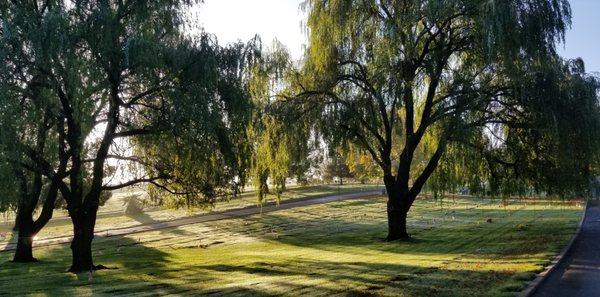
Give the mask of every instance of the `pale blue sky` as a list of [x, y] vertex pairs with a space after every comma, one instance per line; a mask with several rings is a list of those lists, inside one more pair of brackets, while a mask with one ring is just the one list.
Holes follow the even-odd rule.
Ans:
[[[247, 41], [256, 34], [260, 34], [265, 44], [270, 44], [275, 37], [288, 47], [295, 59], [300, 57], [306, 40], [302, 24], [304, 16], [299, 7], [301, 0], [205, 0], [205, 3], [198, 8], [193, 9], [206, 31], [217, 35], [222, 44], [239, 40]], [[565, 44], [558, 44], [559, 53], [567, 58], [583, 57], [588, 72], [600, 72], [600, 0], [570, 0], [573, 12], [572, 29], [567, 32]]]
[[570, 0], [573, 15], [572, 24], [572, 28], [567, 32], [566, 39], [566, 43], [558, 46], [560, 54], [566, 58], [574, 58], [579, 57], [583, 58], [588, 72], [600, 72], [600, 0]]

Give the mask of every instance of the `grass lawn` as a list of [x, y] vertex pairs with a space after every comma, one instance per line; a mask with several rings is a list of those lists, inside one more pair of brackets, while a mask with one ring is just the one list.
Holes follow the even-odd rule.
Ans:
[[[108, 230], [114, 228], [120, 228], [171, 220], [188, 216], [235, 208], [253, 206], [257, 205], [257, 199], [254, 191], [248, 191], [238, 197], [216, 203], [214, 207], [190, 209], [167, 209], [158, 207], [148, 208], [142, 213], [131, 215], [124, 215], [124, 198], [133, 195], [145, 195], [142, 190], [123, 191], [116, 191], [110, 199], [100, 209], [96, 225], [96, 231]], [[280, 200], [284, 201], [352, 192], [382, 188], [382, 185], [360, 184], [346, 184], [341, 186], [335, 185], [328, 185], [296, 186], [288, 188], [281, 196]], [[55, 210], [54, 219], [48, 223], [36, 237], [41, 239], [72, 234], [72, 223], [65, 210]], [[12, 229], [14, 225], [14, 215], [8, 213], [0, 226], [0, 249], [5, 244], [16, 241], [16, 235], [12, 234]], [[277, 201], [275, 195], [267, 195], [265, 203]]]
[[9, 262], [11, 253], [0, 253], [0, 295], [128, 295], [182, 295], [271, 296], [280, 295], [333, 296], [512, 296], [539, 272], [568, 240], [575, 230], [583, 207], [572, 203], [541, 201], [537, 203], [515, 201], [507, 205], [498, 201], [463, 198], [441, 202], [428, 199], [418, 199], [410, 214], [409, 227], [413, 237], [411, 241], [386, 243], [382, 241], [386, 234], [385, 201], [382, 196], [298, 208], [243, 218], [210, 222], [122, 237], [102, 238], [95, 241], [94, 250], [96, 262], [116, 269], [78, 275], [65, 272], [70, 262], [69, 246], [48, 247], [34, 250], [41, 263], [17, 264]]

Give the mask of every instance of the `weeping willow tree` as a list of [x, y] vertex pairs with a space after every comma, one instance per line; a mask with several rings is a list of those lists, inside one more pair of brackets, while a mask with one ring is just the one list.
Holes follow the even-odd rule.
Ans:
[[495, 195], [524, 195], [534, 193], [558, 196], [564, 198], [586, 195], [590, 180], [598, 172], [595, 165], [598, 164], [600, 134], [600, 109], [598, 102], [599, 81], [597, 77], [585, 73], [585, 67], [580, 59], [566, 61], [556, 58], [554, 63], [536, 71], [522, 73], [520, 83], [514, 88], [519, 110], [511, 114], [513, 122], [505, 125], [487, 125], [483, 131], [450, 146], [438, 170], [428, 183], [428, 187], [435, 192], [467, 187], [472, 193]]
[[[0, 5], [0, 127], [0, 188], [2, 192], [0, 199], [0, 208], [3, 212], [8, 209], [16, 211], [15, 228], [18, 232], [17, 245], [13, 262], [36, 262], [32, 252], [33, 239], [52, 217], [56, 202], [60, 195], [58, 185], [67, 175], [67, 160], [59, 160], [59, 142], [64, 139], [59, 133], [61, 118], [57, 113], [58, 105], [52, 89], [53, 80], [47, 75], [49, 61], [62, 45], [60, 33], [66, 23], [61, 17], [36, 7], [33, 3], [23, 3], [19, 5], [5, 3]], [[50, 174], [43, 174], [47, 168], [52, 168]]]
[[223, 47], [219, 46], [215, 37], [208, 35], [203, 35], [195, 40], [188, 40], [179, 45], [175, 51], [168, 67], [173, 74], [172, 80], [177, 81], [177, 87], [169, 89], [169, 102], [146, 111], [143, 119], [149, 122], [158, 124], [156, 133], [136, 136], [133, 140], [138, 163], [145, 175], [164, 177], [149, 183], [149, 193], [152, 203], [173, 207], [204, 207], [213, 205], [217, 200], [235, 196], [243, 189], [250, 164], [250, 150], [246, 128], [250, 121], [251, 111], [250, 95], [248, 85], [250, 69], [260, 54], [260, 44], [256, 39], [244, 44], [240, 42]]
[[262, 203], [270, 192], [269, 181], [275, 188], [275, 193], [277, 200], [285, 189], [286, 181], [289, 177], [295, 177], [301, 181], [310, 166], [309, 158], [310, 148], [311, 127], [310, 123], [294, 121], [289, 118], [294, 116], [289, 113], [285, 106], [274, 106], [276, 95], [281, 92], [285, 92], [285, 81], [290, 79], [292, 64], [288, 50], [275, 39], [272, 47], [266, 51], [262, 58], [256, 61], [251, 72], [250, 90], [253, 106], [252, 124], [248, 127], [248, 134], [252, 149], [252, 160], [250, 172], [250, 177], [256, 189], [258, 202]]
[[[309, 44], [303, 66], [294, 84], [294, 95], [283, 101], [311, 120], [316, 121], [331, 144], [335, 146], [350, 142], [367, 152], [380, 167], [387, 192], [388, 240], [407, 238], [406, 219], [412, 204], [438, 166], [446, 149], [469, 138], [480, 139], [489, 125], [509, 125], [515, 121], [512, 115], [530, 107], [519, 103], [518, 79], [531, 68], [544, 69], [543, 65], [555, 55], [555, 43], [563, 39], [564, 30], [570, 25], [570, 8], [567, 0], [524, 0], [512, 1], [468, 0], [432, 1], [424, 0], [376, 0], [364, 1], [342, 0], [308, 0], [303, 4], [308, 13]], [[553, 96], [543, 100], [560, 100]]]
[[527, 108], [530, 114], [520, 115], [528, 119], [529, 126], [515, 126], [505, 128], [506, 146], [502, 152], [513, 166], [516, 175], [526, 180], [535, 190], [562, 197], [585, 194], [588, 188], [591, 175], [598, 174], [592, 170], [598, 160], [600, 145], [600, 127], [598, 94], [600, 87], [598, 78], [585, 73], [585, 68], [582, 59], [565, 61], [556, 58], [550, 68], [543, 71], [525, 73], [520, 77], [525, 83], [516, 91], [519, 103]]
[[[9, 128], [19, 133], [7, 134], [7, 139], [17, 141], [22, 134], [28, 136], [25, 153], [27, 169], [36, 186], [40, 175], [42, 182], [56, 187], [65, 203], [73, 225], [72, 260], [70, 271], [77, 272], [104, 268], [93, 263], [92, 248], [97, 213], [107, 192], [138, 184], [150, 184], [156, 189], [177, 197], [175, 204], [210, 203], [215, 196], [222, 192], [234, 193], [243, 180], [248, 156], [245, 129], [249, 116], [249, 103], [243, 75], [254, 50], [240, 44], [222, 48], [208, 36], [187, 37], [182, 30], [186, 24], [185, 9], [198, 1], [188, 0], [132, 1], [51, 1], [0, 2], [0, 34], [6, 43], [0, 47], [3, 69], [12, 70], [15, 76], [2, 72], [2, 96], [8, 81], [10, 105], [2, 103], [2, 123], [10, 122], [8, 115], [25, 115], [23, 121]], [[42, 154], [28, 149], [45, 138], [49, 141]], [[38, 126], [43, 128], [43, 133], [35, 133]], [[17, 109], [12, 114], [5, 106]], [[123, 171], [119, 176], [114, 164]], [[12, 155], [3, 150], [0, 156]], [[43, 97], [33, 94], [41, 90]]]
[[[15, 71], [5, 72], [13, 77], [9, 78], [3, 75], [0, 84], [0, 97], [4, 100], [0, 106], [0, 125], [2, 129], [0, 133], [0, 190], [3, 194], [0, 198], [0, 211], [7, 211], [12, 210], [16, 212], [15, 229], [18, 233], [17, 245], [13, 262], [33, 262], [37, 261], [33, 256], [33, 239], [36, 235], [48, 222], [52, 216], [58, 194], [57, 182], [64, 173], [65, 164], [61, 164], [56, 177], [46, 177], [37, 169], [36, 159], [40, 156], [56, 161], [55, 152], [58, 140], [53, 132], [57, 121], [48, 110], [52, 105], [33, 81], [29, 81]], [[33, 214], [40, 209], [42, 210], [37, 217]]]

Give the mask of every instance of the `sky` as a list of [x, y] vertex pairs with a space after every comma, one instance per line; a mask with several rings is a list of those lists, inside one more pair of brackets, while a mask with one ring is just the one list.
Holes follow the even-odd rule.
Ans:
[[600, 72], [600, 26], [598, 22], [600, 21], [600, 0], [570, 0], [573, 17], [571, 30], [567, 32], [565, 44], [558, 45], [559, 53], [566, 58], [574, 58], [581, 57], [585, 61], [587, 72]]
[[306, 43], [306, 36], [303, 24], [305, 20], [304, 14], [300, 8], [301, 0], [204, 0], [203, 4], [193, 9], [193, 13], [197, 14], [199, 22], [206, 32], [215, 34], [221, 44], [238, 41], [247, 41], [259, 33], [264, 45], [270, 45], [275, 38], [285, 45], [295, 59], [299, 59], [302, 55], [303, 50]]
[[[224, 44], [238, 40], [247, 41], [258, 33], [265, 44], [270, 45], [275, 37], [286, 46], [296, 60], [301, 57], [306, 41], [306, 36], [303, 24], [305, 15], [300, 8], [301, 0], [204, 0], [204, 4], [191, 10], [196, 15], [199, 22], [206, 32], [215, 34], [218, 38], [220, 43]], [[573, 14], [572, 27], [566, 34], [566, 43], [557, 45], [559, 53], [566, 58], [583, 57], [588, 72], [600, 72], [600, 26], [598, 22], [600, 17], [600, 0], [570, 0]]]

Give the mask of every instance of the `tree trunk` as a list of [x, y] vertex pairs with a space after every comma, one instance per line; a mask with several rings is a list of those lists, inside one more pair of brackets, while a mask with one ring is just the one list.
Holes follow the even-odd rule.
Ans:
[[407, 232], [407, 213], [388, 201], [387, 207], [388, 223], [388, 234], [385, 241], [393, 241], [401, 239], [406, 239], [410, 238]]
[[[85, 215], [86, 211], [79, 211], [71, 215], [74, 231], [74, 236], [70, 246], [72, 251], [72, 264], [68, 271], [75, 273], [95, 270], [96, 266], [93, 264], [92, 251], [92, 242], [94, 235], [94, 221], [91, 214]], [[95, 215], [93, 215], [94, 219]]]
[[19, 210], [19, 214], [17, 217], [16, 227], [18, 228], [18, 236], [17, 247], [14, 255], [13, 262], [25, 263], [32, 262], [38, 262], [33, 256], [32, 249], [33, 238], [35, 235], [33, 228], [33, 222], [30, 215], [24, 214], [24, 209], [23, 211]]
[[384, 176], [384, 181], [388, 198], [387, 205], [388, 227], [388, 234], [385, 241], [393, 241], [401, 239], [406, 239], [410, 238], [407, 232], [407, 223], [406, 225], [408, 209], [404, 206], [408, 204], [408, 191], [402, 191], [400, 185], [393, 176]]
[[34, 234], [23, 234], [19, 231], [17, 246], [14, 256], [13, 261], [14, 262], [22, 263], [37, 262], [37, 259], [33, 257], [32, 247], [33, 239]]
[[17, 210], [17, 212], [15, 220], [15, 224], [12, 229], [12, 231], [16, 231], [15, 232], [19, 230], [19, 223], [21, 219], [22, 214], [23, 216], [21, 209], [20, 210], [21, 206], [20, 204], [19, 207]]
[[[57, 187], [55, 183], [53, 183], [50, 188], [43, 205], [41, 213], [37, 220], [33, 220], [34, 209], [25, 203], [23, 203], [19, 206], [15, 223], [15, 230], [18, 230], [18, 237], [17, 246], [13, 260], [13, 262], [19, 262], [23, 263], [30, 262], [37, 262], [37, 259], [33, 257], [32, 252], [33, 239], [39, 232], [49, 221], [52, 217], [56, 199], [57, 197]], [[36, 204], [39, 199], [39, 192], [33, 202], [32, 200], [30, 203]], [[28, 199], [28, 195], [24, 195], [21, 199]]]

